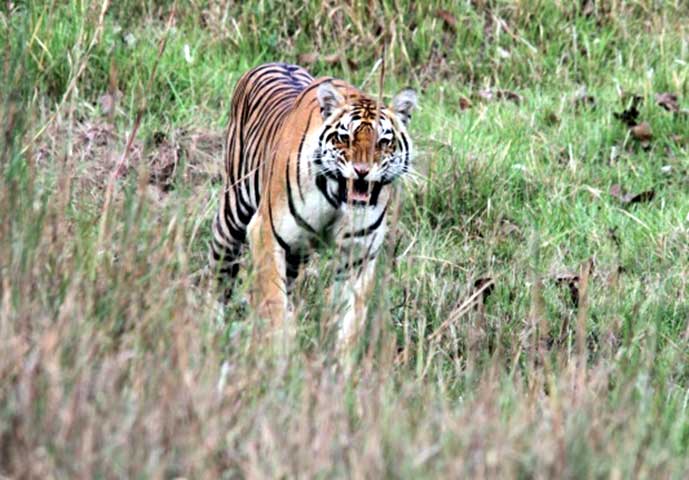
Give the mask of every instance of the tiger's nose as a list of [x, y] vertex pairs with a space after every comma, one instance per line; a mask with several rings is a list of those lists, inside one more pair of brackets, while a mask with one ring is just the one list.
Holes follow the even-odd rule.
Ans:
[[358, 176], [359, 178], [363, 178], [369, 173], [370, 169], [369, 165], [365, 163], [355, 163], [353, 166], [354, 170]]

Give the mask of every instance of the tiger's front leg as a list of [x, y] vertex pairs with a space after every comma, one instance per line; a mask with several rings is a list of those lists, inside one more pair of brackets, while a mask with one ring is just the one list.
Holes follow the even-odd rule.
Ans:
[[346, 357], [350, 355], [355, 347], [365, 327], [369, 300], [372, 288], [374, 284], [376, 256], [365, 258], [361, 265], [355, 266], [346, 265], [347, 269], [344, 278], [337, 281], [333, 293], [341, 298], [344, 298], [345, 304], [340, 319], [337, 343], [337, 349], [340, 356]]
[[259, 317], [270, 321], [273, 333], [280, 342], [285, 346], [289, 345], [294, 334], [294, 330], [288, 311], [288, 302], [286, 282], [286, 270], [285, 253], [275, 239], [269, 223], [259, 212], [253, 218], [248, 226], [249, 240], [254, 273], [253, 285], [250, 296], [252, 305]]
[[386, 208], [382, 206], [366, 211], [350, 211], [342, 220], [336, 230], [335, 243], [341, 259], [332, 293], [334, 301], [339, 302], [338, 306], [343, 307], [338, 315], [339, 325], [337, 347], [339, 356], [351, 359], [351, 354], [357, 343], [366, 324], [367, 310], [375, 278], [375, 271], [377, 256], [382, 246], [386, 230], [384, 218]]

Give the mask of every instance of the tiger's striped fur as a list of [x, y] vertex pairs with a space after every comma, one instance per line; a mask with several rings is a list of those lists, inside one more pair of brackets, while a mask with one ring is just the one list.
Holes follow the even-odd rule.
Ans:
[[288, 318], [288, 290], [309, 252], [323, 235], [332, 238], [342, 256], [337, 276], [348, 291], [348, 305], [342, 320], [340, 339], [342, 343], [350, 343], [362, 325], [365, 315], [366, 292], [371, 286], [376, 256], [382, 244], [385, 230], [385, 217], [391, 193], [390, 184], [409, 170], [412, 151], [406, 125], [416, 104], [416, 94], [411, 90], [405, 89], [393, 99], [392, 107], [379, 106], [376, 101], [345, 82], [328, 78], [315, 79], [301, 67], [283, 64], [267, 64], [252, 69], [241, 77], [234, 92], [226, 140], [225, 162], [226, 174], [218, 212], [214, 220], [210, 257], [211, 267], [219, 274], [225, 301], [229, 299], [234, 278], [238, 274], [240, 256], [246, 244], [250, 245], [255, 271], [255, 284], [251, 300], [260, 315], [282, 325]]

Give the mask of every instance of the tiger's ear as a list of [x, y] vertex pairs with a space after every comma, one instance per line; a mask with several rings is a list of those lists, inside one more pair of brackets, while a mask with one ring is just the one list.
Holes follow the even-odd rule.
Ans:
[[392, 106], [393, 110], [403, 123], [406, 126], [411, 118], [413, 110], [417, 107], [417, 95], [414, 89], [409, 88], [405, 88], [398, 93], [392, 100]]
[[324, 120], [331, 115], [333, 111], [340, 107], [344, 104], [344, 98], [329, 80], [320, 84], [317, 89], [317, 97], [320, 105], [321, 113]]

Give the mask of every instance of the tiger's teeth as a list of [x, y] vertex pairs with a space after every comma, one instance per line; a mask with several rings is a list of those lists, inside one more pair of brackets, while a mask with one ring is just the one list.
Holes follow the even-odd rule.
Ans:
[[350, 200], [359, 201], [368, 201], [370, 197], [370, 195], [367, 191], [366, 193], [354, 191], [350, 191], [349, 196]]

